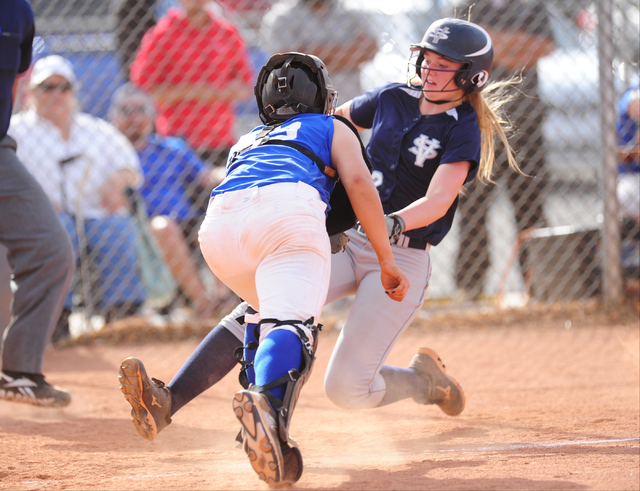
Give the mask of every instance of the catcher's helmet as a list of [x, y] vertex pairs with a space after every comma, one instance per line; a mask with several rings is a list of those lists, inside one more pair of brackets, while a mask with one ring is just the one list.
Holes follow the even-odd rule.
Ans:
[[261, 69], [254, 89], [260, 117], [263, 123], [283, 121], [298, 114], [307, 113], [332, 114], [336, 106], [338, 93], [334, 90], [326, 67], [322, 61], [315, 56], [296, 52], [274, 54]]
[[[453, 77], [454, 82], [466, 94], [482, 91], [490, 77], [493, 60], [493, 44], [489, 35], [482, 27], [470, 22], [453, 18], [445, 18], [432, 23], [424, 35], [420, 43], [411, 45], [412, 55], [409, 64], [414, 66], [415, 72], [419, 77], [425, 51], [431, 51], [448, 60], [462, 64]], [[417, 53], [417, 57], [414, 64], [413, 59]]]

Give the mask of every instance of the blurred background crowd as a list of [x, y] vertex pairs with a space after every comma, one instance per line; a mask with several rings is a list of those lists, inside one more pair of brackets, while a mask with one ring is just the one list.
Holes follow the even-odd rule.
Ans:
[[[613, 25], [605, 41], [612, 44], [613, 107], [604, 107], [601, 92], [602, 36], [595, 2], [587, 0], [543, 1], [519, 0], [217, 0], [31, 0], [37, 21], [32, 70], [21, 80], [9, 134], [18, 141], [18, 156], [45, 189], [70, 235], [79, 260], [76, 278], [54, 337], [58, 341], [76, 333], [79, 325], [95, 329], [113, 320], [134, 315], [153, 317], [158, 321], [214, 317], [237, 299], [211, 275], [198, 248], [197, 232], [212, 189], [221, 179], [229, 149], [238, 137], [260, 123], [252, 91], [256, 73], [272, 53], [288, 50], [315, 54], [326, 62], [341, 104], [384, 82], [406, 80], [409, 44], [419, 42], [430, 23], [443, 16], [466, 17], [486, 28], [495, 42], [494, 80], [521, 73], [523, 80], [508, 110], [516, 131], [510, 137], [526, 176], [498, 171], [492, 186], [467, 185], [451, 235], [432, 253], [434, 272], [429, 298], [461, 303], [582, 301], [602, 296], [605, 234], [607, 172], [616, 172], [615, 216], [620, 276], [626, 286], [637, 283], [640, 268], [639, 229], [640, 164], [638, 156], [640, 16], [637, 0], [608, 0]], [[0, 326], [6, 326], [11, 291], [4, 250], [0, 250]], [[607, 168], [603, 135], [609, 130], [617, 135], [616, 169]], [[615, 113], [616, 128], [603, 128], [603, 114], [608, 111]]]

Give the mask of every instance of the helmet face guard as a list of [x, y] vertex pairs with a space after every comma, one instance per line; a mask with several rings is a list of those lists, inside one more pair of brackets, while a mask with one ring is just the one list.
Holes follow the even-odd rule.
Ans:
[[294, 52], [274, 54], [260, 70], [254, 90], [260, 118], [263, 123], [283, 121], [298, 114], [307, 113], [332, 114], [337, 104], [338, 93], [334, 90], [326, 67], [320, 59], [312, 55]]
[[420, 43], [411, 45], [412, 54], [409, 61], [408, 72], [408, 79], [413, 76], [412, 71], [421, 78], [421, 68], [426, 50], [435, 53], [452, 62], [461, 63], [461, 67], [453, 72], [452, 80], [457, 86], [450, 90], [442, 90], [446, 92], [453, 91], [460, 89], [466, 94], [481, 92], [486, 85], [490, 77], [493, 60], [493, 43], [488, 33], [481, 26], [460, 19], [446, 18], [435, 22], [429, 27]]

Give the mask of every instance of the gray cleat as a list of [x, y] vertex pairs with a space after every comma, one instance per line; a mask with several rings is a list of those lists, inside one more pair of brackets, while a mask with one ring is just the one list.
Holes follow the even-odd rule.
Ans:
[[413, 399], [420, 404], [437, 404], [447, 415], [454, 416], [459, 415], [463, 410], [465, 406], [465, 396], [461, 386], [457, 381], [447, 374], [445, 367], [437, 353], [429, 348], [419, 348], [416, 354], [410, 363], [409, 368], [413, 369], [428, 379], [428, 391]]

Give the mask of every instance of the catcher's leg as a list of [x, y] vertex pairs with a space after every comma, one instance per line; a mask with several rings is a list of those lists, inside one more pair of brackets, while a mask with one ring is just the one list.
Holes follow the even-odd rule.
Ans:
[[250, 459], [252, 466], [261, 479], [270, 484], [285, 482], [296, 482], [301, 477], [303, 465], [301, 455], [295, 444], [289, 437], [288, 430], [291, 419], [300, 391], [310, 374], [317, 344], [317, 332], [321, 326], [313, 326], [313, 318], [306, 321], [281, 321], [274, 319], [266, 319], [258, 323], [260, 325], [266, 323], [273, 324], [275, 329], [265, 336], [257, 351], [255, 361], [256, 384], [248, 384], [247, 389], [237, 393], [233, 402], [234, 411], [242, 425], [242, 446]]
[[171, 416], [196, 397], [214, 385], [227, 375], [238, 364], [233, 352], [241, 345], [241, 341], [223, 325], [218, 325], [204, 338], [196, 349], [176, 374], [168, 385], [172, 396]]

